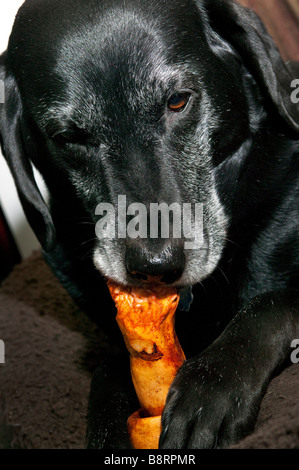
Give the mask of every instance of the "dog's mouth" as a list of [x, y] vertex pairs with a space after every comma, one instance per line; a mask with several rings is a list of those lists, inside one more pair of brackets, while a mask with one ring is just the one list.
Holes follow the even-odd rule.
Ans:
[[95, 248], [93, 258], [94, 264], [96, 268], [104, 277], [112, 280], [116, 283], [131, 287], [149, 288], [157, 286], [174, 287], [182, 291], [180, 308], [187, 311], [192, 301], [191, 289], [190, 286], [194, 285], [206, 278], [214, 269], [221, 253], [221, 246], [217, 250], [211, 248], [207, 240], [201, 249], [197, 250], [185, 250], [178, 244], [167, 243], [164, 247], [166, 249], [154, 251], [146, 250], [143, 245], [136, 247], [135, 243], [129, 249], [125, 241], [106, 240], [105, 243], [98, 243]]
[[[134, 275], [135, 279], [140, 282], [140, 285], [148, 290], [154, 289], [158, 286], [164, 286], [168, 285], [168, 286], [172, 285], [172, 280], [173, 276], [177, 279], [177, 272], [171, 273], [167, 273], [163, 275], [157, 276], [149, 276], [145, 274], [135, 272]], [[180, 297], [178, 309], [182, 311], [189, 311], [191, 305], [193, 300], [192, 287], [190, 286], [186, 286], [178, 289]]]
[[153, 286], [169, 284], [171, 284], [177, 279], [181, 276], [181, 273], [177, 270], [173, 270], [175, 271], [159, 275], [153, 276], [148, 275], [137, 271], [133, 271], [129, 274], [133, 276], [135, 280], [139, 281], [139, 282], [148, 287]]
[[137, 271], [133, 271], [132, 274], [135, 278], [136, 279], [142, 281], [143, 283], [151, 285], [151, 284], [155, 285], [159, 284], [157, 285], [163, 284], [162, 278], [164, 277], [162, 276], [156, 276], [152, 277], [142, 273], [138, 273]]

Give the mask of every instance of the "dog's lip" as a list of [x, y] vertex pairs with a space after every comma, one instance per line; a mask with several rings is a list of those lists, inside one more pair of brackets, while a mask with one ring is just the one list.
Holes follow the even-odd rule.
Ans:
[[[167, 284], [161, 280], [164, 276], [165, 275], [150, 276], [139, 274], [139, 279], [138, 277], [138, 273], [135, 274], [135, 280], [140, 281], [135, 284], [141, 287], [146, 286], [147, 288], [164, 285], [165, 287]], [[170, 286], [172, 285], [170, 284], [168, 285]]]
[[124, 279], [122, 283], [118, 280], [113, 281], [116, 282], [124, 286], [125, 287], [131, 288], [137, 287], [135, 288], [140, 288], [142, 289], [143, 287], [147, 289], [151, 288], [155, 288], [157, 286], [163, 286], [171, 288], [175, 288], [180, 291], [186, 291], [192, 289], [192, 287], [193, 286], [180, 284], [176, 282], [167, 284], [161, 280], [165, 276], [163, 275], [159, 276], [153, 277], [151, 279], [145, 280], [131, 279]]

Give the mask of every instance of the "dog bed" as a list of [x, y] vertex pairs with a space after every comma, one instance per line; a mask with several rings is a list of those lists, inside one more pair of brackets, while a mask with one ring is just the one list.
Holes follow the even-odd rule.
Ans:
[[[39, 251], [16, 267], [0, 288], [0, 338], [5, 342], [5, 364], [0, 364], [0, 448], [55, 449], [85, 448], [86, 419], [89, 389], [92, 372], [108, 351], [109, 345], [106, 337], [98, 328], [83, 312], [79, 310], [51, 272]], [[283, 449], [299, 448], [299, 404], [298, 400], [299, 378], [299, 364], [293, 364], [273, 379], [263, 400], [254, 432], [232, 448], [252, 448]]]

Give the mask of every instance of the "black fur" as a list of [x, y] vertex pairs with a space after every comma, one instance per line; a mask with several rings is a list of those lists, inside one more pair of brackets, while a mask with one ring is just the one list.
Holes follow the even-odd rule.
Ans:
[[[179, 372], [170, 390], [162, 420], [163, 426], [160, 442], [161, 448], [201, 448], [224, 447], [239, 440], [253, 428], [261, 399], [271, 377], [288, 362], [291, 341], [299, 335], [299, 254], [298, 227], [299, 109], [291, 99], [293, 75], [283, 61], [261, 22], [254, 14], [227, 0], [86, 0], [26, 0], [16, 19], [7, 52], [1, 56], [0, 75], [6, 85], [6, 101], [0, 108], [1, 143], [4, 155], [12, 171], [25, 212], [43, 247], [49, 264], [76, 301], [108, 332], [111, 343], [111, 358], [95, 374], [91, 389], [87, 446], [95, 448], [125, 448], [130, 446], [126, 432], [126, 419], [137, 406], [129, 371], [126, 352], [115, 321], [115, 311], [102, 277], [109, 277], [123, 284], [140, 285], [147, 276], [156, 276], [181, 288], [193, 286], [194, 300], [189, 313], [177, 313], [177, 332], [188, 359]], [[173, 239], [99, 240], [95, 237], [96, 205], [102, 202], [116, 203], [118, 195], [126, 195], [128, 202], [204, 203], [204, 242], [200, 250], [185, 250], [183, 240]], [[44, 176], [51, 197], [50, 208], [45, 204], [33, 178], [30, 160]], [[168, 97], [183, 91], [191, 95], [186, 109], [176, 114], [167, 108]]]

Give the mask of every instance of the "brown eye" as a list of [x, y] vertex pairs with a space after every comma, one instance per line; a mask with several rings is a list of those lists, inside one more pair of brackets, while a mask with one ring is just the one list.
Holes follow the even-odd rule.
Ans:
[[184, 93], [176, 93], [171, 96], [168, 101], [168, 109], [173, 112], [179, 112], [183, 111], [186, 106], [188, 102], [190, 97], [190, 93], [186, 92], [182, 92]]

